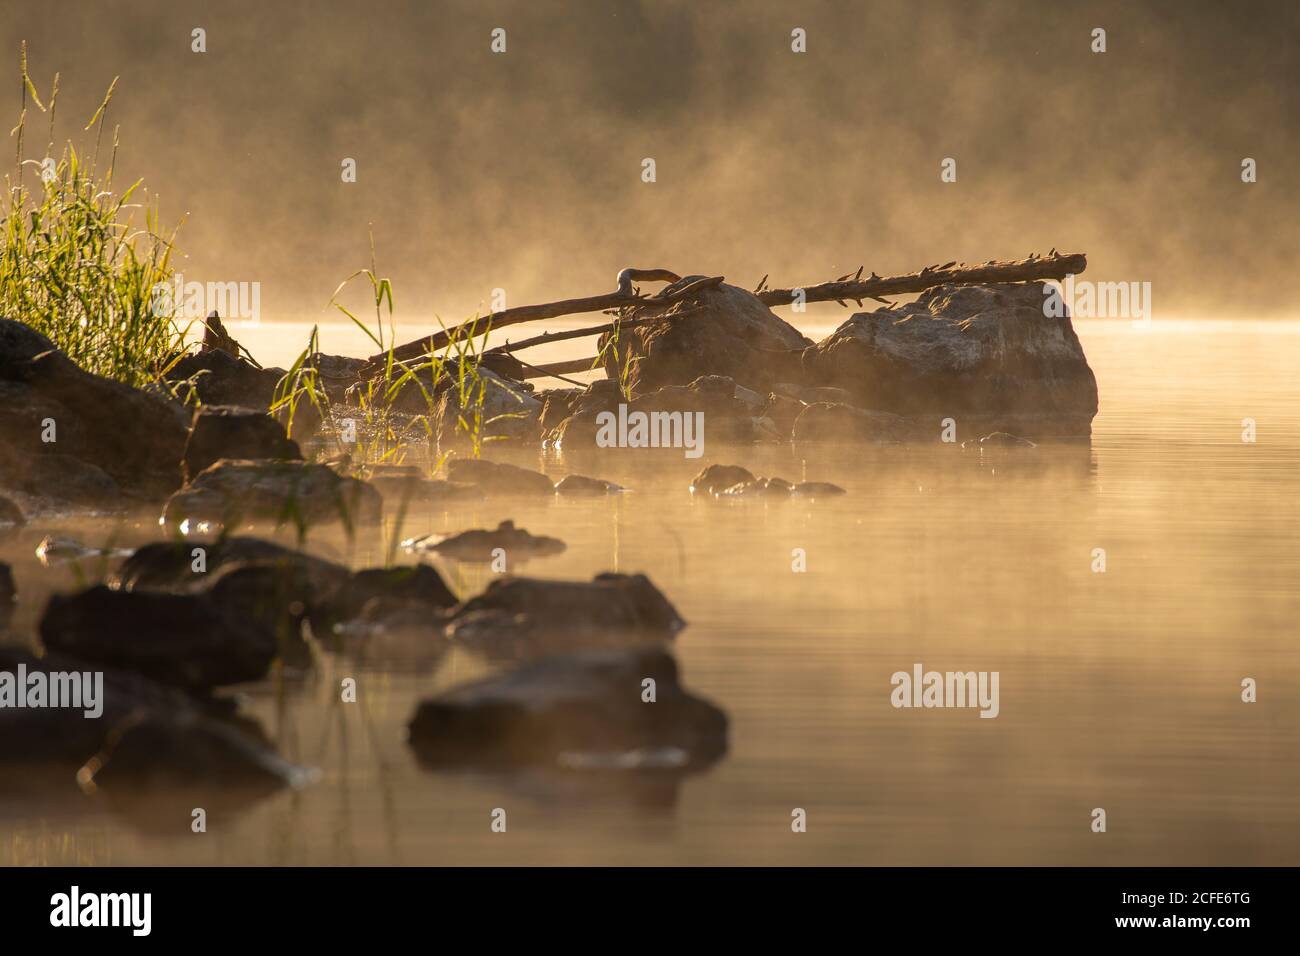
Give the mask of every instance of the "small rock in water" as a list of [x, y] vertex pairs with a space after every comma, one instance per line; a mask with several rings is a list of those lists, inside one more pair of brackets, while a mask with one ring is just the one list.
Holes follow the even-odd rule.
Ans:
[[336, 521], [351, 525], [377, 520], [381, 515], [383, 502], [379, 492], [365, 482], [353, 478], [340, 476], [327, 466], [294, 461], [275, 461], [221, 460], [204, 470], [168, 500], [163, 515], [163, 523], [174, 526], [216, 523], [231, 527], [244, 522], [261, 520], [311, 525]]
[[736, 484], [717, 493], [719, 497], [751, 497], [764, 496], [780, 498], [789, 498], [794, 486], [780, 478], [757, 478], [752, 480]]
[[447, 467], [449, 481], [474, 485], [491, 494], [503, 494], [554, 495], [555, 489], [551, 481], [542, 473], [508, 464], [479, 459], [457, 458], [451, 460]]
[[562, 495], [605, 495], [624, 491], [622, 487], [612, 482], [572, 474], [567, 476], [555, 485], [556, 493]]
[[352, 575], [349, 569], [340, 564], [252, 536], [233, 536], [214, 540], [192, 539], [153, 542], [137, 548], [119, 568], [110, 583], [120, 590], [174, 590], [187, 591], [204, 588], [220, 569], [233, 564], [270, 562], [300, 566], [309, 573], [319, 593], [329, 594], [343, 587]]
[[666, 642], [687, 625], [666, 597], [643, 575], [603, 573], [589, 582], [515, 578], [496, 579], [479, 595], [458, 606], [448, 627], [448, 637], [493, 657], [532, 657], [547, 653], [585, 648]]
[[556, 538], [532, 535], [527, 530], [515, 527], [511, 520], [501, 522], [495, 530], [475, 529], [452, 535], [423, 537], [403, 543], [413, 550], [437, 553], [446, 557], [469, 562], [488, 562], [494, 559], [498, 550], [504, 551], [507, 559], [519, 561], [562, 553], [566, 547], [564, 542]]
[[753, 481], [755, 477], [751, 472], [740, 466], [712, 464], [706, 467], [692, 480], [690, 487], [692, 493], [716, 494], [735, 485]]
[[[455, 766], [490, 767], [537, 765], [575, 769], [644, 769], [644, 763], [625, 756], [629, 754], [680, 751], [673, 764], [701, 767], [719, 758], [727, 748], [727, 717], [721, 709], [683, 689], [673, 657], [659, 648], [629, 650], [604, 650], [546, 657], [510, 672], [456, 688], [420, 704], [409, 726], [409, 741], [422, 763], [433, 768]], [[645, 702], [652, 687], [653, 703]]]

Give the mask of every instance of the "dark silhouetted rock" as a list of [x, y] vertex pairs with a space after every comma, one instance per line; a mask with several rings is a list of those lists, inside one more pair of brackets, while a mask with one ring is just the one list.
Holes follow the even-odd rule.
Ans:
[[170, 525], [210, 522], [232, 527], [242, 522], [262, 520], [307, 525], [337, 521], [352, 525], [374, 521], [380, 517], [383, 504], [381, 495], [365, 482], [338, 474], [326, 466], [293, 461], [222, 460], [207, 468], [167, 501], [163, 520]]
[[178, 594], [142, 591], [115, 591], [103, 586], [96, 586], [71, 595], [52, 595], [40, 623], [40, 636], [46, 649], [140, 674], [165, 683], [197, 691], [207, 691], [215, 687], [263, 678], [278, 650], [276, 635], [254, 619], [231, 612], [206, 594]]
[[123, 590], [189, 591], [208, 587], [217, 572], [228, 565], [249, 563], [282, 563], [302, 567], [314, 580], [314, 587], [323, 595], [333, 595], [347, 583], [351, 575], [349, 569], [337, 563], [252, 536], [232, 536], [211, 540], [189, 538], [149, 543], [138, 548], [123, 562], [113, 579], [114, 586]]
[[792, 490], [792, 494], [796, 496], [813, 497], [830, 497], [846, 494], [845, 489], [837, 485], [827, 482], [805, 481], [795, 485]]
[[858, 407], [935, 420], [950, 417], [976, 432], [1000, 430], [1027, 436], [1089, 436], [1098, 405], [1096, 382], [1068, 316], [1048, 317], [1043, 283], [982, 286], [942, 286], [923, 293], [915, 302], [855, 315], [804, 355], [804, 381], [847, 388]]
[[125, 496], [117, 481], [101, 468], [71, 455], [49, 453], [30, 455], [7, 455], [0, 458], [0, 485], [31, 496], [92, 509], [110, 511], [121, 507]]
[[0, 628], [7, 626], [15, 606], [17, 591], [11, 568], [7, 563], [0, 562]]
[[43, 779], [41, 770], [53, 774], [50, 781], [73, 788], [77, 777], [86, 790], [118, 788], [172, 790], [179, 786], [206, 786], [213, 800], [221, 789], [250, 786], [270, 790], [304, 781], [305, 772], [288, 764], [271, 750], [263, 735], [251, 732], [247, 724], [231, 723], [202, 708], [186, 694], [133, 673], [104, 668], [103, 664], [52, 653], [39, 658], [15, 648], [0, 645], [0, 673], [39, 675], [48, 683], [57, 675], [102, 673], [101, 715], [87, 719], [84, 709], [46, 707], [30, 708], [0, 707], [0, 790], [15, 780]]
[[183, 458], [184, 478], [188, 481], [220, 459], [267, 459], [302, 460], [298, 444], [288, 438], [282, 425], [265, 412], [233, 406], [203, 406], [195, 412]]
[[307, 365], [316, 369], [318, 383], [325, 392], [330, 402], [336, 404], [344, 404], [346, 389], [360, 381], [362, 369], [367, 365], [367, 360], [356, 358], [315, 353], [308, 359]]
[[[94, 493], [93, 483], [86, 482], [86, 471], [67, 460], [74, 459], [112, 478], [117, 487], [113, 490], [101, 482], [102, 494], [110, 501], [123, 493], [148, 500], [164, 497], [180, 484], [179, 464], [186, 436], [185, 415], [179, 407], [147, 392], [83, 371], [40, 334], [12, 320], [0, 319], [0, 442], [5, 448], [4, 463], [0, 465], [0, 482], [18, 482], [21, 489], [50, 499], [80, 501]], [[52, 466], [37, 460], [49, 455], [67, 456]], [[54, 442], [43, 440], [48, 422], [52, 422]]]
[[285, 370], [277, 368], [266, 369], [221, 350], [209, 349], [183, 356], [169, 371], [167, 377], [172, 382], [192, 381], [195, 395], [203, 405], [238, 406], [264, 411], [268, 410], [274, 399], [277, 384], [285, 374]]
[[427, 615], [429, 609], [447, 609], [456, 605], [458, 600], [435, 568], [423, 563], [414, 565], [364, 569], [353, 575], [338, 597], [338, 615], [345, 619], [356, 617], [370, 601], [377, 598], [392, 602], [400, 602], [406, 606], [418, 605], [424, 608]]
[[[409, 741], [422, 763], [429, 767], [542, 765], [578, 768], [588, 764], [606, 767], [631, 754], [670, 750], [679, 752], [682, 764], [699, 767], [717, 760], [727, 748], [727, 717], [718, 707], [687, 692], [680, 684], [675, 660], [663, 650], [640, 649], [631, 651], [592, 651], [544, 658], [499, 676], [456, 688], [420, 704], [409, 726]], [[642, 701], [646, 679], [654, 681], [655, 702]]]

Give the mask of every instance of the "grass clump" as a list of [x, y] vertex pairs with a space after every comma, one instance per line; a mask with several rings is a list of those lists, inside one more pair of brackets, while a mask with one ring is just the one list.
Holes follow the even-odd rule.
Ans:
[[[158, 290], [167, 286], [174, 274], [170, 264], [174, 235], [162, 234], [156, 209], [133, 201], [141, 182], [115, 193], [113, 179], [118, 147], [118, 130], [114, 127], [108, 160], [101, 169], [100, 154], [116, 78], [84, 130], [95, 134], [94, 150], [86, 157], [69, 141], [54, 159], [54, 131], [59, 79], [56, 73], [46, 107], [28, 73], [25, 43], [20, 54], [23, 105], [11, 136], [16, 140], [14, 172], [7, 174], [0, 206], [0, 315], [21, 321], [41, 332], [83, 369], [139, 387], [158, 382], [184, 349], [185, 330], [176, 325], [171, 307], [161, 308]], [[48, 114], [48, 144], [43, 158], [26, 157], [29, 106]]]

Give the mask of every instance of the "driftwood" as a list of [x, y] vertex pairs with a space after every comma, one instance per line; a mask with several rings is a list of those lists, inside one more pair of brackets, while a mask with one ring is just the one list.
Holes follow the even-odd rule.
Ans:
[[[1053, 250], [1044, 258], [1035, 254], [1026, 259], [1000, 262], [990, 261], [973, 267], [951, 262], [941, 266], [929, 266], [915, 273], [890, 277], [878, 277], [874, 272], [864, 280], [861, 267], [856, 275], [850, 274], [832, 282], [801, 288], [803, 302], [836, 301], [842, 305], [867, 298], [883, 301], [882, 296], [919, 293], [944, 284], [959, 285], [1010, 283], [1050, 279], [1063, 279], [1066, 275], [1081, 273], [1086, 267], [1086, 256], [1082, 254], [1063, 255]], [[800, 287], [764, 291], [761, 284], [756, 296], [768, 307], [790, 304], [797, 300]]]
[[[472, 320], [403, 345], [392, 350], [396, 361], [408, 361], [446, 347], [454, 336], [475, 336], [520, 323], [572, 314], [648, 306], [663, 307], [689, 298], [704, 288], [714, 287], [722, 283], [724, 276], [701, 278], [669, 295], [640, 296], [618, 292], [601, 295], [509, 309]], [[382, 365], [386, 360], [386, 353], [370, 357], [371, 365]]]
[[[884, 277], [872, 273], [863, 279], [863, 269], [828, 283], [783, 289], [767, 289], [765, 276], [754, 294], [769, 307], [801, 302], [837, 301], [842, 305], [870, 298], [892, 305], [885, 297], [919, 293], [941, 285], [997, 284], [1058, 279], [1085, 271], [1087, 263], [1085, 254], [1060, 254], [1054, 249], [1046, 256], [1033, 255], [1021, 260], [988, 262], [971, 266], [954, 262], [926, 267], [912, 274]], [[507, 309], [410, 342], [394, 349], [395, 361], [409, 361], [446, 347], [454, 336], [476, 336], [520, 323], [579, 313], [628, 309], [628, 317], [616, 322], [563, 332], [552, 332], [489, 349], [483, 354], [504, 354], [552, 342], [607, 333], [657, 320], [662, 316], [636, 317], [636, 310], [650, 307], [661, 309], [690, 299], [699, 291], [722, 284], [723, 276], [702, 278], [667, 295], [639, 296], [625, 291]], [[594, 358], [529, 368], [562, 372], [587, 370]], [[386, 359], [386, 353], [371, 357], [369, 369], [381, 368]], [[699, 311], [691, 308], [678, 314], [684, 315]], [[527, 377], [538, 377], [535, 370]]]

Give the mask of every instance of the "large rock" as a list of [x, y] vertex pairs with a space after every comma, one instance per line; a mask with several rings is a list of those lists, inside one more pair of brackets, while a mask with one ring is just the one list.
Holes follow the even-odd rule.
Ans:
[[307, 525], [339, 521], [349, 526], [377, 520], [382, 512], [382, 496], [367, 483], [354, 478], [341, 476], [326, 466], [294, 461], [220, 460], [202, 472], [166, 502], [163, 518], [168, 525], [216, 523], [231, 527], [250, 521], [273, 521], [280, 523]]
[[938, 435], [942, 418], [955, 418], [960, 433], [977, 434], [1000, 430], [1033, 437], [1086, 437], [1098, 406], [1096, 382], [1068, 316], [1057, 318], [1044, 315], [1044, 286], [1040, 282], [1008, 285], [941, 287], [925, 292], [914, 303], [854, 315], [829, 337], [804, 353], [805, 381], [848, 389], [857, 407], [903, 415], [919, 422], [923, 434]]
[[195, 411], [183, 458], [184, 479], [189, 480], [220, 459], [265, 459], [302, 460], [302, 455], [298, 445], [287, 437], [284, 427], [266, 412], [234, 406], [203, 406]]
[[[628, 366], [628, 384], [635, 395], [671, 385], [686, 385], [702, 376], [725, 375], [750, 388], [765, 392], [778, 382], [797, 377], [799, 351], [813, 343], [767, 308], [754, 294], [734, 286], [724, 284], [699, 292], [694, 302], [682, 302], [660, 311], [662, 320], [620, 331], [616, 345], [605, 349], [612, 337], [606, 334], [599, 341], [609, 378], [619, 382], [624, 366]], [[666, 295], [702, 277], [691, 275], [664, 289]], [[641, 310], [637, 316], [656, 315], [654, 307]]]
[[[526, 765], [555, 767], [620, 766], [620, 758], [668, 750], [681, 766], [706, 766], [726, 752], [728, 718], [718, 707], [687, 692], [681, 685], [674, 658], [660, 649], [640, 649], [631, 651], [593, 651], [545, 658], [500, 676], [463, 686], [421, 703], [409, 725], [409, 740], [421, 762], [430, 767], [493, 767]], [[654, 681], [654, 702], [644, 701], [647, 679]]]
[[208, 594], [178, 594], [143, 591], [115, 591], [101, 585], [70, 595], [52, 595], [39, 625], [43, 645], [49, 650], [150, 677], [156, 681], [203, 693], [219, 686], [261, 679], [277, 655], [278, 637], [255, 619], [236, 613]]
[[[97, 484], [104, 496], [117, 493], [104, 482], [85, 482], [86, 469], [71, 463], [70, 458], [112, 478], [122, 493], [150, 500], [162, 499], [180, 484], [179, 466], [186, 438], [186, 415], [180, 407], [156, 396], [80, 369], [44, 336], [19, 322], [0, 318], [0, 442], [6, 447], [0, 480], [16, 481], [29, 493], [55, 499], [85, 499]], [[45, 468], [37, 459], [49, 455], [67, 456], [64, 467]], [[53, 423], [52, 441], [44, 441], [49, 421]]]

